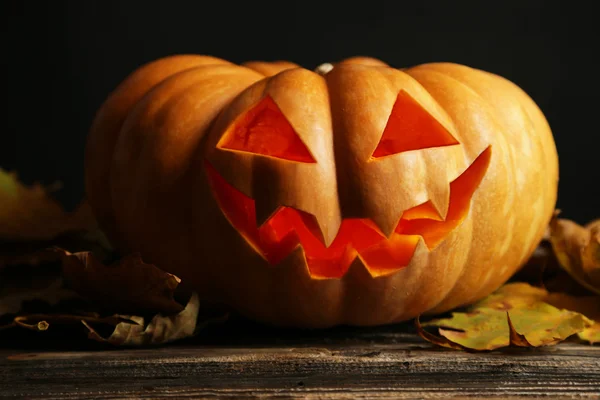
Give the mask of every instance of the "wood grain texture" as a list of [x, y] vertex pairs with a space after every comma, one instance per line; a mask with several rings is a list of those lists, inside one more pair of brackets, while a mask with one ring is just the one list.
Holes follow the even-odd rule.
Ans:
[[214, 397], [237, 398], [340, 398], [345, 399], [392, 398], [487, 397], [600, 397], [600, 347], [568, 343], [541, 349], [517, 349], [504, 352], [469, 353], [436, 348], [421, 340], [408, 325], [366, 329], [341, 328], [324, 331], [289, 331], [260, 328], [250, 325], [217, 328], [204, 335], [176, 345], [146, 349], [121, 349], [78, 346], [78, 351], [65, 350], [70, 344], [64, 343], [53, 351], [29, 347], [0, 349], [0, 397], [17, 397], [50, 399], [91, 398], [209, 398]]

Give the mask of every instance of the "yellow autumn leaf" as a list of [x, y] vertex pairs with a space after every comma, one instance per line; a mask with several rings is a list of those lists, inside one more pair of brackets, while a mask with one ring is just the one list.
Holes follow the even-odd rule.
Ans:
[[[472, 350], [492, 350], [512, 345], [536, 347], [555, 344], [592, 326], [594, 322], [582, 314], [574, 311], [558, 308], [545, 302], [549, 292], [543, 289], [533, 287], [525, 283], [512, 283], [504, 286], [494, 293], [481, 301], [467, 308], [465, 312], [453, 312], [450, 318], [436, 319], [422, 324], [418, 323], [419, 332], [425, 339], [442, 346]], [[440, 336], [433, 335], [424, 331], [422, 327], [437, 327]]]
[[584, 296], [578, 297], [572, 296], [562, 293], [550, 293], [546, 300], [550, 304], [554, 305], [556, 307], [563, 308], [578, 312], [595, 321], [593, 325], [578, 333], [579, 338], [592, 344], [596, 343], [600, 343], [600, 296]]

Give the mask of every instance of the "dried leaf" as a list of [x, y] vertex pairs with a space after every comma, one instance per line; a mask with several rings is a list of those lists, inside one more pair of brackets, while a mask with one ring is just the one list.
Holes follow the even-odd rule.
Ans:
[[46, 306], [52, 307], [64, 301], [79, 298], [79, 296], [72, 290], [65, 287], [60, 265], [54, 264], [22, 265], [13, 265], [0, 269], [0, 317], [9, 314], [18, 314], [24, 310], [24, 305], [31, 303], [42, 303]]
[[[128, 255], [108, 265], [103, 262], [113, 254], [110, 245], [99, 229], [88, 206], [84, 201], [74, 212], [66, 212], [50, 195], [55, 188], [47, 188], [37, 184], [26, 186], [18, 181], [16, 174], [0, 170], [0, 316], [4, 324], [0, 329], [21, 328], [43, 332], [56, 325], [65, 327], [84, 326], [90, 337], [101, 342], [133, 346], [167, 343], [194, 335], [208, 320], [199, 323], [199, 296], [194, 293], [185, 307], [174, 299], [180, 282], [179, 278], [143, 261], [138, 254]], [[83, 300], [68, 310], [63, 301], [72, 299]], [[110, 316], [101, 316], [100, 311], [104, 313], [111, 309], [118, 313]], [[107, 327], [112, 333], [102, 337]], [[146, 326], [145, 318], [151, 318]]]
[[57, 261], [58, 255], [51, 252], [45, 251], [50, 244], [51, 243], [46, 241], [22, 242], [12, 242], [0, 241], [0, 270], [7, 266], [22, 265], [36, 266], [47, 263], [51, 263]]
[[130, 317], [117, 315], [105, 317], [100, 317], [96, 315], [74, 315], [52, 314], [30, 314], [32, 315], [16, 316], [13, 322], [17, 326], [36, 331], [46, 331], [53, 325], [70, 325], [83, 323], [86, 324], [108, 324], [116, 327], [121, 324], [137, 325], [138, 322]]
[[101, 230], [96, 229], [91, 231], [68, 232], [60, 235], [51, 240], [37, 241], [0, 241], [0, 270], [6, 266], [17, 265], [26, 266], [57, 262], [60, 260], [60, 255], [56, 252], [47, 250], [50, 248], [57, 247], [73, 252], [90, 251], [102, 260], [108, 259], [115, 256], [115, 252]]
[[0, 269], [12, 265], [36, 265], [57, 261], [58, 257], [56, 253], [45, 251], [48, 247], [56, 246], [73, 251], [93, 251], [98, 255], [104, 257], [111, 255], [113, 251], [108, 241], [99, 228], [88, 204], [84, 201], [72, 212], [66, 212], [59, 203], [52, 198], [51, 193], [58, 187], [44, 187], [39, 184], [26, 186], [19, 182], [15, 173], [8, 173], [0, 169]]
[[175, 315], [167, 316], [159, 314], [153, 317], [147, 327], [143, 317], [135, 316], [122, 316], [135, 322], [135, 324], [125, 322], [117, 324], [114, 331], [107, 339], [103, 337], [86, 321], [81, 321], [88, 330], [88, 337], [94, 340], [120, 346], [140, 346], [164, 344], [192, 336], [199, 330], [198, 322], [199, 304], [198, 294], [194, 293], [185, 308], [179, 313]]
[[543, 289], [533, 287], [525, 283], [512, 283], [504, 286], [490, 296], [468, 308], [465, 312], [454, 312], [450, 318], [438, 319], [422, 324], [423, 327], [438, 327], [439, 334], [447, 340], [464, 348], [474, 350], [492, 350], [513, 345], [517, 346], [536, 347], [555, 344], [593, 325], [593, 321], [581, 314], [576, 312], [557, 308], [545, 302], [548, 292]]
[[589, 342], [591, 344], [600, 343], [600, 322], [595, 322], [592, 326], [579, 333], [578, 332], [578, 336], [581, 340]]
[[595, 293], [600, 294], [600, 220], [594, 221], [584, 227], [571, 220], [558, 218], [559, 212], [557, 210], [550, 224], [550, 240], [552, 244], [553, 250], [561, 266], [581, 285], [587, 289]]
[[90, 230], [97, 226], [88, 203], [84, 202], [73, 212], [67, 212], [50, 196], [50, 192], [57, 188], [46, 188], [37, 183], [28, 187], [19, 182], [17, 175], [0, 169], [0, 240], [18, 241], [45, 240], [50, 240], [63, 233], [71, 231]]
[[556, 307], [562, 308], [578, 312], [595, 321], [593, 325], [578, 333], [579, 338], [592, 344], [596, 343], [600, 343], [600, 296], [586, 296], [578, 297], [572, 296], [562, 293], [550, 293], [546, 301]]
[[[228, 314], [222, 314], [216, 317], [211, 317], [200, 320], [200, 308], [198, 295], [193, 293], [186, 306], [180, 313], [173, 315], [155, 314], [146, 326], [144, 317], [133, 315], [118, 315], [101, 316], [97, 313], [92, 312], [77, 314], [33, 314], [18, 316], [4, 326], [0, 326], [0, 330], [19, 327], [39, 332], [47, 331], [58, 326], [62, 326], [70, 329], [83, 326], [87, 333], [88, 338], [100, 342], [120, 346], [143, 346], [164, 344], [194, 336], [207, 325], [213, 323], [222, 323], [228, 318]], [[104, 331], [109, 327], [111, 333], [105, 338], [98, 330]], [[59, 332], [69, 333], [69, 330]]]
[[415, 321], [417, 332], [422, 338], [432, 343], [442, 347], [450, 348], [460, 350], [470, 351], [471, 349], [465, 347], [461, 345], [450, 340], [443, 336], [437, 336], [425, 330], [422, 325], [418, 316]]
[[[128, 255], [109, 265], [102, 263], [90, 252], [71, 253], [63, 249], [54, 248], [50, 250], [57, 257], [58, 263], [38, 265], [13, 265], [0, 269], [0, 315], [5, 314], [0, 330], [20, 328], [41, 332], [46, 331], [57, 325], [65, 327], [68, 335], [74, 326], [84, 327], [91, 338], [113, 344], [133, 346], [165, 343], [191, 336], [197, 332], [206, 321], [199, 324], [199, 301], [196, 293], [189, 299], [186, 308], [175, 299], [175, 292], [180, 282], [179, 278], [142, 261], [138, 254]], [[81, 299], [68, 307], [61, 301], [66, 299]], [[116, 314], [109, 316], [101, 316], [100, 311], [105, 315], [111, 308]], [[27, 302], [33, 302], [35, 306], [22, 307]], [[151, 317], [150, 323], [146, 326], [145, 319]], [[103, 331], [108, 336], [104, 340]], [[107, 327], [112, 334], [107, 333]]]
[[534, 347], [527, 339], [525, 336], [517, 332], [511, 319], [508, 311], [506, 314], [508, 324], [509, 332], [509, 345], [513, 346], [524, 347]]
[[57, 279], [44, 288], [40, 289], [34, 289], [12, 290], [12, 293], [8, 293], [4, 286], [0, 288], [0, 317], [9, 314], [17, 314], [22, 311], [24, 303], [34, 301], [44, 302], [50, 306], [54, 306], [63, 301], [80, 297], [73, 291], [64, 287], [62, 279]]
[[109, 265], [102, 264], [91, 252], [72, 253], [58, 248], [54, 250], [60, 254], [62, 262], [62, 271], [68, 287], [98, 307], [113, 309], [123, 313], [164, 313], [169, 314], [181, 312], [184, 307], [174, 299], [175, 292], [181, 280], [174, 275], [164, 271], [151, 264], [144, 263], [139, 253], [128, 255]]

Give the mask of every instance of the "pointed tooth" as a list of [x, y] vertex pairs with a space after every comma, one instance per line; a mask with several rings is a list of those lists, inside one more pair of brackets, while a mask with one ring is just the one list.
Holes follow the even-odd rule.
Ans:
[[277, 211], [280, 207], [277, 202], [270, 202], [266, 200], [256, 201], [256, 224], [258, 228], [259, 228], [271, 218]]
[[403, 266], [400, 266], [395, 270], [380, 274], [373, 274], [361, 257], [357, 257], [346, 273], [347, 279], [353, 279], [358, 278], [362, 279], [366, 277], [365, 272], [372, 279], [387, 277], [398, 274], [403, 270], [417, 264], [422, 264], [429, 256], [430, 252], [423, 239], [421, 236], [416, 245], [413, 254], [408, 264]]
[[369, 269], [365, 263], [360, 257], [356, 257], [348, 269], [346, 273], [343, 278], [344, 280], [356, 282], [364, 282], [366, 278], [369, 280], [374, 279]]
[[318, 236], [326, 247], [328, 247], [332, 244], [338, 233], [341, 226], [342, 220], [341, 216], [339, 212], [334, 215], [329, 215], [324, 212], [323, 213], [315, 216], [314, 218], [314, 222], [316, 226], [315, 230], [319, 229], [320, 237]]
[[251, 188], [252, 186], [252, 194], [255, 204], [256, 221], [257, 227], [261, 227], [277, 210], [281, 205], [285, 203], [282, 198], [282, 193], [285, 192], [282, 186], [284, 181], [280, 174], [278, 169], [273, 169], [270, 164], [271, 160], [254, 157], [252, 166], [253, 174]]
[[438, 213], [443, 220], [447, 219], [446, 218], [449, 207], [450, 195], [450, 187], [449, 183], [443, 183], [434, 186], [429, 192], [429, 199], [431, 203], [434, 208]]
[[[410, 263], [391, 272], [373, 277], [363, 260], [358, 258], [354, 261], [343, 279], [348, 291], [355, 294], [346, 298], [344, 319], [349, 323], [365, 325], [371, 325], [401, 321], [409, 318], [413, 310], [422, 311], [419, 304], [410, 303], [410, 299], [419, 298], [414, 295], [419, 281], [422, 281], [427, 274], [426, 264], [429, 253], [424, 242], [421, 238], [417, 244]], [[416, 271], [411, 271], [411, 268], [416, 268]]]
[[302, 211], [298, 211], [304, 224], [313, 235], [322, 243], [324, 243], [324, 239], [323, 234], [321, 227], [318, 222], [318, 219], [313, 215]]
[[410, 261], [404, 268], [409, 268], [414, 265], [424, 265], [424, 261], [426, 262], [430, 254], [430, 252], [423, 238], [421, 236], [418, 241]]
[[275, 283], [271, 290], [273, 298], [277, 300], [273, 306], [277, 309], [279, 321], [286, 324], [311, 328], [324, 328], [341, 323], [341, 308], [344, 297], [342, 282], [338, 279], [320, 279], [311, 277], [306, 261], [303, 249], [299, 246], [276, 267], [272, 270], [275, 277]]
[[309, 281], [313, 278], [311, 278], [304, 251], [301, 245], [298, 245], [295, 249], [286, 256], [275, 268], [274, 272], [281, 280], [281, 282], [288, 282]]
[[344, 320], [351, 324], [364, 325], [377, 325], [390, 322], [397, 313], [397, 308], [402, 306], [402, 302], [394, 302], [394, 298], [403, 292], [399, 291], [401, 279], [398, 271], [377, 277], [373, 277], [362, 259], [358, 258], [352, 264], [344, 278], [344, 282], [348, 290], [355, 295], [347, 298], [344, 310]]
[[397, 215], [390, 217], [389, 214], [379, 214], [372, 216], [371, 220], [373, 221], [381, 233], [388, 239], [394, 232], [397, 225], [401, 217], [403, 210], [401, 210]]

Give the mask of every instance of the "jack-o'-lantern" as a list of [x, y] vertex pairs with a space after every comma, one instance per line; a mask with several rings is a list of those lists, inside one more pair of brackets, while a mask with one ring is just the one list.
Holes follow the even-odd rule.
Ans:
[[478, 300], [506, 281], [527, 259], [541, 239], [555, 206], [558, 172], [557, 154], [551, 132], [542, 112], [520, 88], [497, 75], [450, 63], [426, 64], [400, 71], [372, 58], [349, 58], [317, 73], [287, 62], [250, 62], [239, 66], [208, 56], [172, 56], [143, 66], [126, 79], [109, 97], [95, 117], [86, 149], [86, 184], [88, 199], [99, 221], [116, 247], [124, 252], [140, 252], [145, 259], [178, 276], [207, 300], [226, 303], [249, 317], [277, 325], [323, 327], [340, 324], [371, 325], [402, 321], [424, 313], [436, 313]]

